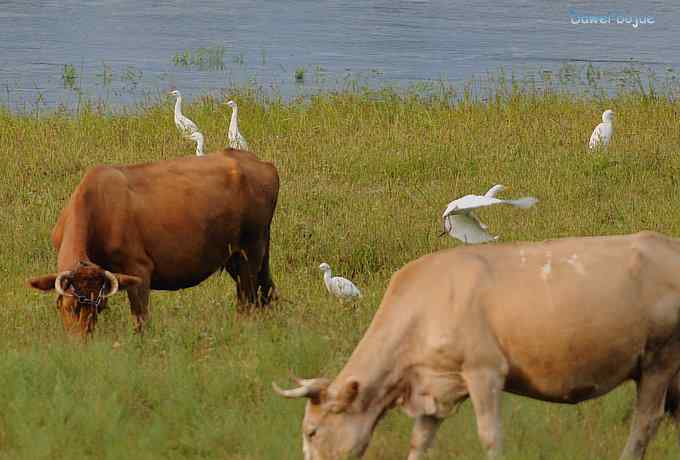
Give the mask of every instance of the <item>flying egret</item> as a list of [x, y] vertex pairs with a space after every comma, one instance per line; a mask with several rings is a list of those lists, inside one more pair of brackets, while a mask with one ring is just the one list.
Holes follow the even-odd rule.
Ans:
[[228, 131], [228, 135], [229, 147], [234, 149], [245, 150], [249, 149], [247, 142], [238, 129], [237, 112], [238, 110], [237, 105], [234, 100], [230, 100], [225, 104], [232, 108], [232, 112]]
[[198, 131], [196, 131], [189, 136], [190, 139], [195, 141], [197, 145], [196, 146], [196, 152], [195, 152], [197, 156], [201, 156], [204, 155], [203, 149], [204, 145], [204, 136]]
[[496, 194], [504, 190], [504, 186], [498, 184], [489, 189], [484, 196], [470, 194], [449, 203], [446, 209], [442, 215], [444, 228], [445, 231], [440, 234], [441, 236], [447, 233], [451, 236], [469, 244], [474, 244], [497, 240], [499, 236], [493, 236], [488, 233], [486, 225], [479, 221], [472, 211], [479, 208], [499, 204], [506, 204], [525, 209], [533, 206], [538, 200], [533, 197], [526, 197], [515, 200], [506, 200], [495, 198]]
[[331, 271], [329, 264], [325, 263], [320, 264], [319, 268], [324, 274], [324, 282], [328, 292], [334, 295], [342, 301], [347, 300], [352, 300], [363, 297], [358, 288], [348, 279], [341, 277], [333, 277]]
[[179, 130], [184, 136], [188, 136], [198, 131], [197, 125], [192, 121], [182, 114], [181, 110], [181, 106], [182, 98], [181, 94], [177, 89], [168, 93], [176, 97], [176, 101], [174, 111], [174, 121], [176, 125]]
[[601, 145], [608, 145], [613, 134], [613, 126], [614, 112], [611, 110], [605, 110], [602, 115], [602, 123], [598, 124], [591, 135], [588, 148], [593, 149]]

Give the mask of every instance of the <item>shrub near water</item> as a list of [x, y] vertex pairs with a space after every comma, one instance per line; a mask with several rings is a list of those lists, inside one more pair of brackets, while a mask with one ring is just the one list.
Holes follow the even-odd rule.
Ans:
[[[48, 237], [62, 207], [87, 168], [97, 164], [137, 163], [193, 154], [194, 146], [175, 131], [171, 101], [132, 112], [112, 114], [103, 109], [87, 108], [74, 115], [59, 112], [38, 117], [0, 111], [0, 153], [4, 168], [0, 185], [2, 220], [0, 271], [5, 283], [0, 295], [0, 458], [145, 458], [300, 459], [300, 425], [304, 403], [281, 399], [271, 392], [271, 380], [286, 384], [289, 368], [304, 376], [334, 375], [345, 363], [378, 306], [391, 275], [406, 262], [433, 251], [460, 244], [448, 238], [438, 238], [441, 211], [449, 201], [466, 193], [481, 193], [497, 182], [509, 186], [506, 197], [535, 195], [541, 202], [528, 212], [505, 208], [484, 210], [483, 219], [503, 241], [536, 240], [566, 236], [617, 234], [649, 229], [680, 236], [680, 207], [675, 205], [680, 167], [680, 128], [677, 103], [628, 93], [604, 101], [549, 93], [517, 92], [482, 103], [467, 98], [453, 104], [440, 98], [383, 90], [371, 93], [322, 94], [305, 101], [283, 102], [249, 91], [238, 95], [240, 127], [255, 152], [278, 165], [282, 184], [272, 237], [273, 275], [285, 299], [268, 310], [248, 316], [236, 315], [233, 283], [223, 273], [188, 291], [152, 293], [153, 327], [142, 341], [134, 336], [126, 296], [116, 296], [100, 320], [94, 341], [85, 347], [65, 339], [52, 297], [25, 288], [26, 277], [55, 271], [57, 261]], [[625, 442], [634, 390], [629, 385], [604, 398], [575, 407], [554, 405], [511, 396], [504, 398], [504, 417], [508, 457], [517, 459], [572, 458], [616, 459]], [[482, 456], [469, 403], [443, 425], [429, 459], [474, 459]], [[367, 456], [370, 460], [406, 457], [411, 419], [394, 411], [379, 425]], [[229, 111], [216, 100], [205, 98], [183, 107], [205, 134], [207, 152], [225, 146]], [[341, 306], [326, 294], [317, 265], [324, 261], [359, 285], [365, 296], [357, 310]], [[606, 108], [616, 111], [614, 142], [605, 153], [590, 154], [585, 148], [591, 131]], [[679, 454], [671, 424], [664, 424], [650, 451], [649, 458], [675, 458]]]

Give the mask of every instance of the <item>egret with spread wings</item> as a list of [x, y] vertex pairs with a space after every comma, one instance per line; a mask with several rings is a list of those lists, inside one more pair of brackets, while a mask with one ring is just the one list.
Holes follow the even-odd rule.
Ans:
[[532, 207], [538, 200], [533, 197], [526, 197], [515, 200], [505, 200], [496, 198], [495, 195], [504, 190], [504, 186], [498, 184], [489, 189], [484, 196], [470, 194], [449, 203], [446, 209], [442, 215], [444, 228], [445, 231], [440, 234], [441, 236], [447, 233], [452, 237], [469, 244], [474, 244], [497, 240], [499, 236], [493, 236], [488, 233], [488, 227], [480, 221], [472, 212], [479, 208], [500, 204], [506, 204], [525, 209]]

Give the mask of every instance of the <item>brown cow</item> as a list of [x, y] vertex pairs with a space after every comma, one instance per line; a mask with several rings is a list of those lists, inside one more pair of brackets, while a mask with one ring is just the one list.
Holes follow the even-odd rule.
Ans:
[[303, 422], [303, 448], [306, 460], [326, 460], [361, 457], [381, 416], [390, 408], [399, 404], [415, 421], [408, 460], [418, 459], [431, 443], [442, 420], [463, 400], [470, 397], [475, 411], [480, 438], [491, 459], [501, 455], [500, 399], [502, 390], [546, 401], [573, 404], [603, 395], [628, 380], [636, 381], [638, 393], [631, 431], [622, 458], [641, 459], [665, 409], [679, 418], [677, 375], [680, 364], [680, 241], [650, 231], [632, 235], [565, 239], [545, 242], [461, 247], [428, 255], [406, 265], [394, 275], [374, 319], [343, 370], [332, 382], [324, 379], [298, 380], [299, 388], [285, 391], [273, 386], [283, 397], [309, 397]]
[[175, 290], [195, 286], [223, 267], [236, 282], [239, 304], [267, 304], [276, 294], [269, 267], [270, 226], [275, 210], [279, 186], [278, 170], [270, 163], [258, 160], [252, 153], [230, 149], [203, 156], [189, 156], [146, 164], [119, 166], [99, 166], [88, 171], [75, 190], [52, 232], [52, 241], [58, 253], [58, 273], [32, 278], [29, 282], [30, 286], [43, 291], [58, 290], [57, 304], [67, 331], [85, 335], [94, 329], [98, 313], [106, 304], [106, 298], [119, 289], [127, 289], [136, 330], [141, 331], [149, 318], [148, 305], [150, 290]]

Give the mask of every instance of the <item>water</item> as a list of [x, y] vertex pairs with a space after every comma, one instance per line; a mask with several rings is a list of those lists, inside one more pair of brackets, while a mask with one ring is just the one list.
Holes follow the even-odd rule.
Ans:
[[[82, 94], [116, 105], [128, 104], [161, 94], [176, 86], [186, 96], [216, 94], [229, 85], [255, 84], [288, 97], [322, 88], [341, 87], [349, 78], [374, 84], [410, 85], [441, 79], [457, 85], [501, 68], [526, 75], [540, 74], [544, 69], [555, 72], [567, 63], [593, 63], [600, 69], [619, 71], [632, 63], [663, 77], [670, 68], [680, 68], [680, 49], [676, 46], [680, 24], [680, 1], [602, 1], [598, 2], [543, 0], [501, 0], [472, 3], [455, 0], [356, 0], [351, 2], [300, 0], [217, 0], [172, 2], [156, 0], [46, 1], [0, 1], [0, 103], [16, 109], [74, 104]], [[655, 23], [634, 28], [630, 25], [572, 25], [568, 9], [572, 8], [577, 15], [619, 12], [628, 15], [654, 15]], [[172, 62], [177, 54], [189, 51], [189, 60], [201, 48], [224, 66], [205, 60], [201, 66]]]

